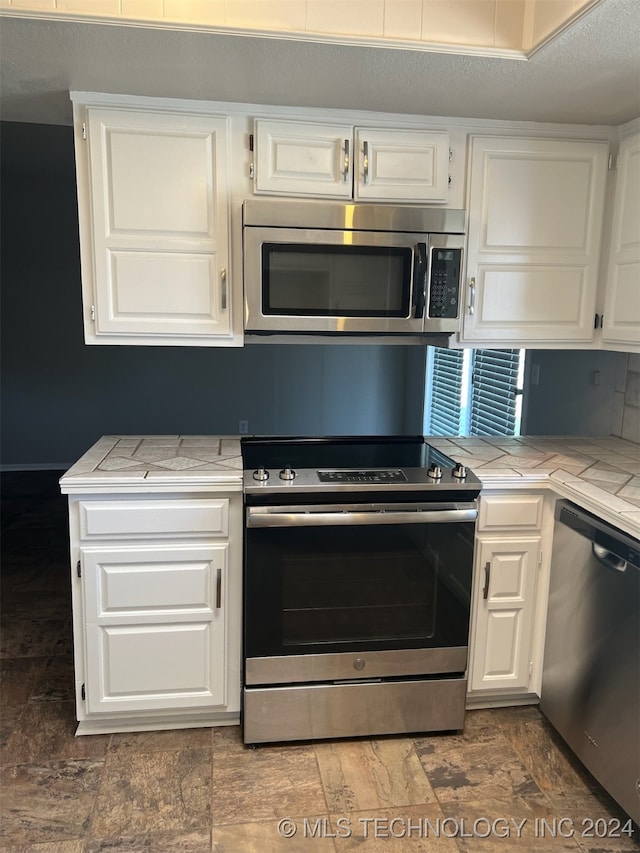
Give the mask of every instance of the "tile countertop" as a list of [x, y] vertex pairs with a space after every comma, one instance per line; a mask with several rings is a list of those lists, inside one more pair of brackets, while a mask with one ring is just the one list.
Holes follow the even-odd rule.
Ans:
[[[426, 436], [426, 440], [444, 453], [470, 467], [488, 489], [525, 489], [548, 488], [640, 539], [640, 445], [615, 437], [455, 437], [447, 438]], [[230, 491], [242, 491], [242, 464], [240, 440], [237, 436], [118, 435], [101, 437], [60, 479], [62, 493], [132, 491], [203, 490], [218, 486]]]
[[119, 435], [103, 437], [86, 452], [60, 479], [62, 493], [78, 493], [84, 491], [114, 491], [121, 487], [125, 492], [138, 487], [145, 491], [176, 489], [183, 491], [187, 488], [199, 490], [205, 487], [222, 487], [231, 491], [242, 491], [242, 464], [240, 440], [235, 436]]
[[640, 445], [617, 437], [569, 437], [533, 436], [497, 437], [426, 437], [427, 442], [456, 460], [468, 466], [487, 488], [551, 488], [558, 495], [574, 501], [583, 508], [636, 537], [640, 537]]

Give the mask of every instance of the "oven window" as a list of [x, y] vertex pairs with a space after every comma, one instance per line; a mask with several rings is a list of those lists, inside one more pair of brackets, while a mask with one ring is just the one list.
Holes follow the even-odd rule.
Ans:
[[389, 525], [249, 529], [247, 539], [245, 643], [248, 656], [299, 654], [362, 650], [467, 646], [468, 638], [474, 524], [465, 524]]
[[388, 248], [376, 246], [313, 245], [262, 243], [262, 309], [264, 315], [369, 317], [408, 317], [410, 313], [412, 248]]

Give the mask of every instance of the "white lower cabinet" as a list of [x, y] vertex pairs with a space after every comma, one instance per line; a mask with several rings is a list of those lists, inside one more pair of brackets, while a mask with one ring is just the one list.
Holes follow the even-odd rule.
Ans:
[[546, 596], [550, 550], [549, 510], [543, 493], [519, 493], [483, 494], [480, 503], [474, 572], [469, 672], [469, 704], [489, 698], [495, 703], [513, 698], [531, 697], [537, 692], [540, 679]]
[[530, 652], [533, 622], [533, 608], [540, 549], [540, 537], [504, 540], [480, 539], [476, 567], [480, 570], [482, 585], [477, 594], [476, 625], [471, 690], [482, 690], [488, 688], [526, 690], [529, 682]]
[[88, 712], [190, 708], [225, 704], [225, 610], [223, 606], [223, 587], [226, 583], [227, 545], [189, 545], [163, 547], [81, 549], [81, 563], [85, 571], [84, 595], [87, 671], [96, 676], [87, 682], [86, 699]]
[[[157, 497], [125, 495], [70, 499], [71, 552], [77, 557], [73, 580], [77, 704], [79, 733], [234, 723], [239, 719], [239, 680], [242, 547], [241, 498], [239, 494], [220, 499], [210, 495]], [[163, 523], [156, 525], [149, 523], [155, 517]]]

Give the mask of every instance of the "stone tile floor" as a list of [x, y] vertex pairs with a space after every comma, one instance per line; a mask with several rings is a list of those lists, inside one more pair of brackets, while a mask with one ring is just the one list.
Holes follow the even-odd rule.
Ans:
[[109, 851], [212, 853], [297, 853], [301, 851], [488, 851], [572, 851], [576, 853], [609, 853], [639, 849], [636, 837], [612, 837], [624, 816], [564, 747], [534, 707], [469, 712], [463, 733], [264, 746], [254, 750], [243, 747], [239, 727], [75, 737], [66, 500], [58, 494], [58, 472], [4, 474], [2, 478], [2, 628], [0, 636], [0, 853], [95, 853]]

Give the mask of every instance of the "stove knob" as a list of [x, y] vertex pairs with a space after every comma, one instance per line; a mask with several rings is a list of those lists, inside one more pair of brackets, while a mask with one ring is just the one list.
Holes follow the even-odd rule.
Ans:
[[440, 467], [436, 464], [432, 464], [427, 471], [427, 475], [434, 480], [438, 480], [442, 478], [442, 471]]
[[453, 469], [452, 474], [456, 479], [462, 480], [466, 479], [467, 475], [467, 468], [461, 463], [457, 463]]
[[290, 465], [285, 465], [285, 467], [280, 471], [279, 475], [280, 479], [287, 481], [291, 481], [295, 478], [296, 474], [294, 470], [292, 469]]
[[253, 479], [259, 481], [263, 482], [269, 479], [269, 473], [263, 466], [259, 466], [253, 473]]

